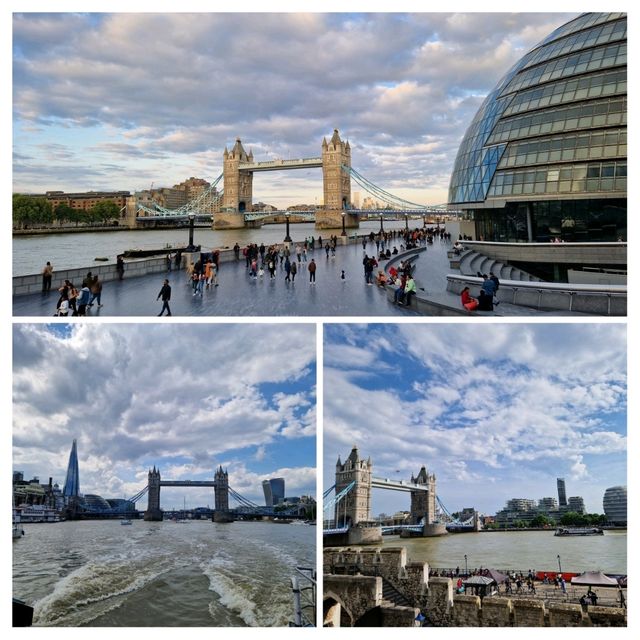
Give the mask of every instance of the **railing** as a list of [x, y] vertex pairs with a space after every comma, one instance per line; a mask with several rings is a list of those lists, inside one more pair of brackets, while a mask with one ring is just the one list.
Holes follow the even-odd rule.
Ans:
[[291, 582], [293, 597], [293, 607], [294, 611], [293, 620], [289, 626], [294, 627], [316, 627], [316, 600], [317, 578], [315, 569], [306, 567], [296, 567], [296, 574], [291, 578]]

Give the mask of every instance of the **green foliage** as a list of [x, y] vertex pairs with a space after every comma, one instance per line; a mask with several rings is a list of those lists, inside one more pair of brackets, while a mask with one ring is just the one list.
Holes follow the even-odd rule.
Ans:
[[13, 194], [13, 225], [17, 228], [28, 228], [33, 225], [50, 224], [53, 220], [53, 214], [51, 205], [45, 198], [33, 197], [21, 194]]
[[105, 200], [97, 203], [90, 211], [90, 215], [92, 220], [103, 222], [113, 219], [119, 219], [119, 209], [113, 201], [109, 200]]
[[73, 222], [77, 221], [77, 211], [65, 203], [61, 203], [54, 209], [54, 218], [60, 222]]
[[545, 514], [539, 514], [531, 520], [530, 525], [532, 527], [540, 527], [551, 526], [555, 524], [554, 520]]

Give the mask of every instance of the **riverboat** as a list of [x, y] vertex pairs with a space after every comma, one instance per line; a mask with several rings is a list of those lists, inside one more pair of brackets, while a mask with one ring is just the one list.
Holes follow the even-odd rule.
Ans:
[[121, 525], [132, 525], [132, 521], [129, 519], [122, 519], [120, 522]]
[[49, 523], [58, 522], [62, 520], [58, 511], [52, 508], [41, 505], [23, 505], [18, 506], [16, 509], [22, 523], [41, 523], [45, 522]]
[[603, 529], [596, 527], [560, 527], [555, 531], [554, 536], [583, 536], [604, 535]]

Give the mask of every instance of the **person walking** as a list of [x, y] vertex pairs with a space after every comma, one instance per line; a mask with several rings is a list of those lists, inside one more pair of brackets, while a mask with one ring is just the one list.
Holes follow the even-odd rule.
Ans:
[[170, 316], [172, 315], [169, 305], [169, 302], [171, 298], [171, 287], [168, 279], [165, 279], [162, 287], [157, 297], [157, 300], [161, 298], [163, 303], [161, 311], [157, 316], [162, 316], [165, 310], [167, 311], [167, 315]]
[[308, 263], [308, 268], [310, 279], [310, 284], [315, 284], [316, 269], [316, 265], [315, 261], [312, 257], [311, 260], [309, 264]]
[[297, 273], [297, 265], [295, 261], [291, 261], [291, 271], [290, 269], [291, 276], [291, 281], [295, 283], [295, 277]]
[[91, 293], [91, 297], [89, 303], [89, 307], [93, 306], [94, 301], [97, 301], [97, 306], [102, 308], [101, 299], [101, 295], [103, 286], [98, 276], [96, 276], [90, 288]]
[[284, 268], [286, 276], [285, 277], [285, 281], [287, 282], [291, 281], [291, 280], [290, 276], [292, 267], [289, 257], [286, 257], [284, 264]]
[[53, 267], [48, 260], [42, 272], [42, 292], [49, 292], [51, 288], [52, 279]]

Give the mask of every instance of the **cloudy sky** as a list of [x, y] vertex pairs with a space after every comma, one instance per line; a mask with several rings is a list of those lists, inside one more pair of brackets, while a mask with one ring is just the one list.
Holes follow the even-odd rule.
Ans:
[[[218, 464], [228, 469], [230, 486], [254, 502], [264, 504], [261, 480], [272, 477], [285, 477], [287, 495], [315, 495], [316, 440], [315, 383], [315, 325], [283, 325], [125, 324], [82, 324], [72, 325], [16, 324], [13, 328], [13, 413], [13, 468], [46, 482], [50, 476], [63, 487], [72, 439], [77, 438], [81, 491], [109, 497], [130, 497], [147, 485], [147, 471], [154, 465], [160, 468], [163, 479], [211, 480]], [[162, 488], [161, 507], [194, 506], [213, 505], [213, 496], [201, 489]]]
[[[387, 325], [325, 325], [324, 366], [324, 488], [333, 485], [336, 459], [348, 457], [353, 445], [358, 445], [361, 457], [372, 456], [374, 476], [407, 480], [424, 465], [437, 476], [437, 493], [450, 512], [473, 506], [492, 515], [512, 497], [537, 499], [557, 495], [556, 477], [564, 477], [568, 496], [582, 495], [588, 511], [602, 513], [602, 498], [606, 487], [626, 483], [626, 327], [621, 324], [471, 324]], [[409, 495], [378, 490], [373, 493], [373, 515], [409, 508]]]
[[[414, 202], [433, 205], [446, 202], [450, 174], [459, 142], [482, 100], [514, 62], [558, 26], [575, 17], [576, 13], [413, 13], [266, 13], [161, 13], [63, 14], [16, 13], [13, 18], [13, 189], [20, 192], [69, 191], [121, 189], [132, 191], [176, 184], [193, 175], [213, 181], [222, 172], [222, 151], [240, 137], [257, 161], [320, 156], [322, 139], [337, 128], [352, 147], [352, 166], [376, 185]], [[282, 206], [323, 201], [320, 169], [261, 173], [254, 177], [254, 199]]]

